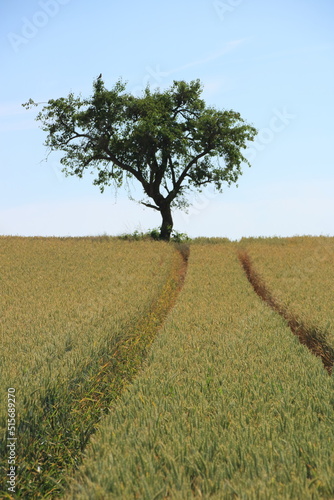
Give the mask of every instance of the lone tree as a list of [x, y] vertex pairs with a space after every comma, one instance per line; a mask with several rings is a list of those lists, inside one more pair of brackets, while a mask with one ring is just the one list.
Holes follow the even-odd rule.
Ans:
[[[221, 193], [223, 181], [230, 185], [236, 181], [241, 173], [241, 163], [250, 164], [240, 151], [246, 148], [247, 141], [253, 141], [257, 132], [255, 128], [245, 123], [240, 114], [231, 110], [219, 111], [212, 107], [207, 107], [201, 98], [202, 88], [200, 81], [175, 81], [169, 89], [164, 91], [145, 89], [142, 97], [136, 97], [126, 92], [126, 86], [120, 79], [110, 91], [106, 87], [100, 76], [93, 83], [93, 95], [86, 100], [71, 93], [66, 97], [48, 101], [36, 118], [48, 134], [45, 144], [51, 151], [61, 150], [64, 154], [61, 160], [65, 174], [81, 177], [87, 169], [95, 174], [94, 184], [100, 187], [101, 192], [113, 183], [119, 188], [128, 177], [138, 179], [146, 196], [140, 203], [161, 213], [160, 239], [169, 241], [173, 226], [172, 207], [184, 208], [188, 205], [186, 195], [191, 189], [201, 190], [205, 185], [213, 184]], [[24, 106], [28, 108], [37, 104], [31, 99]]]

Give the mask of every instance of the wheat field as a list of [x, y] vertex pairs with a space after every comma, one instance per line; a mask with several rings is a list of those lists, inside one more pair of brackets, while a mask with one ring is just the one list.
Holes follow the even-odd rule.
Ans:
[[[333, 378], [326, 372], [320, 359], [299, 341], [283, 318], [256, 294], [239, 260], [240, 252], [247, 252], [255, 269], [277, 301], [303, 321], [326, 331], [328, 343], [332, 343], [333, 323], [331, 310], [334, 242], [332, 238], [295, 238], [245, 239], [233, 243], [225, 239], [201, 239], [190, 242], [190, 249], [153, 241], [123, 241], [113, 238], [5, 238], [0, 238], [1, 296], [2, 387], [17, 387], [18, 418], [18, 464], [17, 496], [11, 496], [2, 485], [3, 498], [128, 499], [183, 499], [202, 498], [225, 499], [318, 499], [334, 497]], [[3, 391], [0, 414], [4, 437], [6, 415]], [[2, 477], [7, 465], [2, 462]]]
[[[71, 448], [75, 451], [81, 450], [92, 431], [93, 424], [90, 414], [94, 412], [96, 421], [102, 410], [103, 392], [109, 392], [105, 385], [111, 383], [105, 376], [107, 366], [111, 377], [122, 371], [126, 362], [119, 363], [114, 354], [119, 342], [132, 344], [137, 323], [148, 314], [152, 303], [160, 293], [171, 272], [176, 253], [164, 243], [142, 242], [124, 242], [107, 238], [22, 238], [2, 237], [0, 241], [1, 285], [1, 366], [1, 385], [0, 418], [3, 437], [6, 424], [6, 389], [16, 388], [16, 400], [19, 462], [18, 489], [23, 496], [30, 494], [30, 485], [36, 483], [38, 491], [43, 477], [42, 471], [51, 476], [63, 471], [66, 463], [76, 464]], [[129, 378], [137, 362], [128, 355], [129, 363], [122, 378]], [[1, 456], [5, 459], [6, 441], [1, 439]], [[3, 473], [7, 465], [2, 463]]]
[[85, 459], [75, 479], [71, 481], [66, 499], [141, 498], [187, 498], [299, 499], [332, 498], [334, 490], [332, 467], [334, 458], [332, 378], [325, 372], [320, 361], [298, 342], [282, 319], [257, 296], [248, 282], [237, 258], [237, 246], [233, 244], [192, 245], [186, 282], [178, 301], [155, 342], [145, 368], [132, 385], [115, 405], [88, 446]]
[[334, 237], [293, 237], [286, 238], [258, 239], [252, 242], [245, 239], [241, 242], [247, 250], [254, 263], [255, 268], [263, 278], [269, 289], [274, 291], [275, 296], [280, 303], [304, 322], [315, 327], [325, 334], [329, 343], [334, 347], [334, 311], [333, 307], [334, 297]]

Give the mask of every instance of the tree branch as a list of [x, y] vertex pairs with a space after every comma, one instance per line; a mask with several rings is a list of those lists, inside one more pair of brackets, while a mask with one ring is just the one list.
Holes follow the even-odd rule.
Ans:
[[167, 193], [170, 193], [170, 189], [168, 187], [167, 181], [165, 178], [164, 181], [163, 187], [166, 189]]
[[179, 191], [184, 180], [192, 166], [201, 158], [207, 154], [208, 154], [210, 150], [206, 149], [191, 160], [183, 171], [179, 178], [176, 182], [174, 189], [170, 192], [166, 199], [166, 200], [170, 202], [171, 201], [175, 198]]
[[149, 208], [150, 208], [160, 211], [159, 207], [156, 206], [148, 203], [142, 202], [140, 202], [140, 203]]
[[92, 137], [90, 135], [86, 134], [81, 134], [75, 133], [75, 135], [67, 140], [66, 140], [64, 144], [66, 144], [66, 145], [71, 141], [75, 139], [84, 137], [85, 138], [89, 140], [89, 141], [93, 141]]
[[212, 179], [207, 179], [203, 181], [197, 181], [193, 179], [190, 175], [185, 176], [188, 177], [193, 181], [195, 186], [203, 186], [208, 184], [208, 183], [212, 182]]
[[159, 171], [159, 167], [155, 152], [152, 155], [152, 161], [153, 162], [149, 163], [150, 169], [150, 184], [151, 186], [154, 182], [154, 176], [158, 176], [157, 175]]
[[[86, 167], [93, 159], [109, 160], [116, 165], [122, 169], [130, 173], [143, 185], [148, 184], [143, 177], [139, 171], [128, 165], [118, 160], [116, 156], [109, 150], [108, 143], [111, 137], [105, 137], [106, 141], [102, 146], [102, 148], [107, 155], [107, 157], [103, 157], [98, 155], [91, 156], [88, 160], [84, 162]], [[72, 140], [80, 138], [85, 138], [89, 141], [94, 145], [94, 142], [96, 145], [96, 138], [92, 137], [91, 135], [82, 133], [74, 132], [73, 136], [66, 141], [66, 145]]]
[[154, 198], [153, 194], [159, 193], [159, 189], [167, 167], [167, 163], [168, 159], [166, 154], [162, 149], [162, 157], [160, 167], [158, 163], [157, 164], [158, 169], [155, 173], [155, 177], [153, 182], [150, 187], [150, 195], [153, 199]]
[[110, 150], [108, 146], [105, 146], [104, 150], [108, 155], [111, 161], [116, 165], [122, 169], [132, 174], [143, 186], [145, 190], [149, 187], [149, 183], [145, 180], [140, 171], [137, 170], [132, 167], [131, 166], [121, 162], [116, 157]]
[[174, 166], [172, 160], [171, 156], [170, 154], [168, 158], [170, 165], [170, 166], [172, 177], [173, 188], [175, 188], [176, 182]]

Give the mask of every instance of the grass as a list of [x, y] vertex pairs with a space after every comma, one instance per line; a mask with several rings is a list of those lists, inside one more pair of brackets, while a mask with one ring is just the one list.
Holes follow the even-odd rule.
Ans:
[[191, 247], [187, 279], [178, 301], [153, 345], [144, 370], [116, 403], [112, 405], [110, 414], [103, 422], [87, 448], [85, 460], [74, 480], [70, 482], [66, 499], [147, 498], [153, 499], [173, 498], [177, 499], [204, 498], [282, 499], [295, 498], [305, 499], [334, 498], [332, 466], [334, 458], [333, 417], [333, 379], [326, 374], [320, 361], [309, 353], [291, 333], [284, 320], [273, 311], [255, 294], [238, 261], [235, 244], [212, 245], [195, 245]]
[[[333, 238], [243, 239], [239, 244], [216, 238], [195, 239], [188, 247], [180, 237], [176, 248], [140, 235], [135, 239], [97, 238], [0, 238], [1, 285], [3, 290], [2, 315], [2, 387], [16, 386], [18, 403], [18, 469], [17, 498], [107, 499], [111, 498], [176, 499], [210, 498], [215, 499], [324, 499], [334, 497], [333, 377], [329, 377], [321, 363], [291, 332], [286, 321], [255, 294], [238, 259], [238, 252], [246, 251], [273, 300], [305, 321], [322, 327], [331, 321], [330, 301], [333, 266]], [[2, 400], [0, 414], [4, 430], [6, 414]], [[184, 288], [180, 291], [189, 262]], [[2, 497], [10, 498], [3, 486]], [[3, 461], [2, 480], [7, 465]]]
[[326, 341], [334, 348], [334, 315], [333, 304], [334, 296], [333, 292], [334, 272], [334, 238], [326, 237], [294, 237], [292, 238], [271, 238], [252, 240], [244, 239], [241, 245], [246, 249], [252, 260], [255, 269], [263, 279], [267, 286], [274, 294], [276, 299], [284, 308], [288, 310], [302, 322], [326, 337]]
[[[178, 277], [175, 273], [180, 266], [180, 255], [163, 243], [141, 242], [123, 242], [102, 238], [72, 239], [0, 238], [3, 297], [1, 349], [7, 356], [2, 359], [1, 386], [16, 388], [18, 422], [17, 423], [19, 464], [17, 485], [19, 496], [36, 498], [61, 492], [61, 479], [66, 469], [77, 465], [82, 451], [111, 400], [118, 396], [125, 382], [129, 381], [137, 371], [163, 317], [166, 313], [161, 304], [161, 293], [164, 307], [174, 292]], [[1, 481], [6, 479], [5, 400], [6, 392], [1, 391], [2, 463]], [[7, 489], [2, 482], [3, 495]]]
[[284, 319], [294, 335], [298, 337], [299, 341], [309, 349], [312, 354], [321, 358], [325, 369], [331, 375], [334, 362], [334, 349], [327, 343], [326, 336], [320, 329], [304, 322], [285, 306], [278, 302], [272, 293], [268, 288], [261, 275], [254, 269], [254, 265], [247, 252], [243, 250], [239, 252], [238, 257], [247, 277], [253, 288], [260, 298], [266, 302], [266, 304], [279, 314]]

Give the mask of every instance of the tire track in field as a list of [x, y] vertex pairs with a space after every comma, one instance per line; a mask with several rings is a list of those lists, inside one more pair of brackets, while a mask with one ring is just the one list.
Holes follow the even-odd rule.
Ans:
[[[175, 259], [164, 285], [149, 307], [147, 313], [132, 324], [128, 325], [120, 335], [113, 340], [107, 351], [99, 354], [98, 361], [90, 368], [90, 359], [85, 370], [73, 374], [73, 378], [65, 383], [64, 387], [50, 387], [38, 406], [21, 417], [20, 455], [22, 459], [19, 489], [21, 498], [60, 498], [66, 489], [66, 478], [70, 477], [82, 460], [83, 453], [101, 418], [138, 373], [156, 336], [176, 302], [185, 280], [190, 249], [188, 245], [178, 243], [175, 247]], [[6, 471], [6, 465], [0, 461], [0, 470]], [[0, 498], [5, 491], [0, 483]]]
[[295, 316], [276, 300], [272, 293], [268, 290], [262, 277], [258, 274], [254, 268], [250, 257], [246, 251], [239, 251], [238, 257], [248, 279], [257, 295], [269, 305], [270, 307], [284, 318], [291, 330], [298, 338], [301, 344], [306, 346], [314, 356], [320, 357], [327, 372], [331, 375], [334, 362], [334, 350], [331, 346], [327, 344], [325, 334], [317, 328], [306, 325], [302, 320]]
[[[142, 363], [158, 332], [162, 327], [169, 313], [173, 308], [184, 283], [187, 271], [188, 259], [190, 251], [189, 246], [185, 245], [175, 245], [178, 259], [175, 262], [166, 281], [159, 294], [152, 302], [147, 313], [143, 317], [138, 319], [134, 325], [130, 326], [129, 333], [125, 334], [123, 333], [113, 341], [113, 348], [108, 352], [106, 356], [100, 359], [100, 370], [94, 377], [91, 384], [90, 397], [81, 400], [83, 404], [80, 409], [81, 411], [86, 405], [91, 406], [91, 399], [95, 402], [99, 400], [99, 394], [101, 394], [101, 386], [113, 386], [113, 394], [121, 392], [124, 386], [130, 383], [140, 368]], [[110, 380], [114, 373], [116, 374], [116, 381]], [[112, 399], [116, 399], [113, 395]]]

